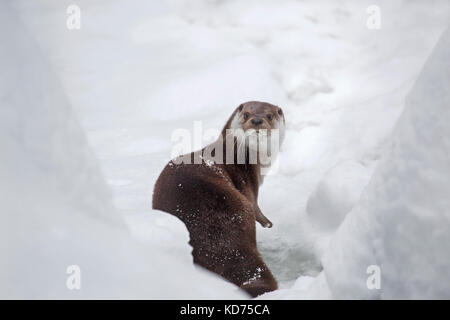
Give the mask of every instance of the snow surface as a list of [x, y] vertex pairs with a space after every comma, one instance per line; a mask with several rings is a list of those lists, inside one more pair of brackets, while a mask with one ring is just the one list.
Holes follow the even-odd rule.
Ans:
[[[153, 240], [145, 245], [133, 239], [120, 214], [113, 206], [96, 161], [58, 81], [36, 46], [7, 4], [0, 2], [0, 36], [7, 45], [3, 45], [0, 54], [0, 87], [1, 107], [0, 111], [1, 163], [0, 169], [1, 219], [1, 240], [0, 298], [39, 299], [133, 298], [178, 299], [244, 298], [238, 288], [207, 272], [196, 268], [192, 265], [187, 231], [182, 223], [173, 217], [161, 212], [149, 212], [152, 222], [146, 230]], [[81, 290], [69, 290], [65, 283], [70, 275], [65, 272], [70, 265], [79, 265], [81, 272]]]
[[[445, 232], [448, 228], [448, 215], [437, 213], [448, 209], [443, 188], [434, 193], [436, 169], [445, 170], [438, 178], [450, 173], [438, 153], [436, 159], [422, 160], [421, 153], [437, 151], [431, 146], [413, 152], [408, 146], [420, 146], [421, 141], [407, 132], [426, 127], [437, 149], [449, 146], [437, 135], [445, 133], [424, 110], [418, 98], [407, 100], [412, 120], [402, 120], [395, 125], [405, 106], [405, 98], [450, 19], [450, 4], [446, 1], [267, 1], [97, 1], [79, 0], [83, 22], [80, 31], [66, 29], [66, 8], [73, 1], [19, 0], [8, 3], [25, 28], [15, 37], [7, 19], [0, 19], [2, 34], [12, 46], [2, 45], [2, 68], [10, 72], [1, 75], [2, 104], [22, 107], [2, 110], [2, 143], [8, 151], [1, 165], [3, 178], [0, 185], [10, 211], [17, 202], [23, 206], [15, 218], [8, 218], [7, 239], [19, 253], [0, 274], [4, 277], [18, 268], [9, 285], [23, 284], [12, 293], [16, 296], [53, 297], [60, 294], [69, 298], [78, 293], [43, 285], [52, 272], [64, 272], [70, 256], [63, 249], [74, 245], [83, 264], [104, 266], [89, 281], [112, 284], [116, 277], [124, 289], [120, 294], [110, 288], [83, 293], [94, 298], [102, 295], [143, 298], [192, 296], [235, 297], [235, 291], [215, 277], [199, 285], [198, 279], [210, 279], [191, 265], [185, 227], [169, 216], [151, 211], [151, 193], [155, 181], [171, 154], [173, 130], [181, 128], [193, 131], [194, 121], [202, 121], [203, 129], [220, 129], [235, 107], [246, 100], [261, 100], [281, 105], [286, 113], [287, 127], [278, 173], [267, 177], [260, 191], [260, 208], [275, 225], [270, 229], [257, 228], [258, 245], [263, 257], [279, 281], [280, 289], [261, 298], [375, 298], [448, 296], [448, 287], [436, 277], [446, 274]], [[390, 138], [394, 127], [399, 150], [418, 159], [429, 170], [398, 173], [396, 165], [411, 165], [394, 152]], [[366, 291], [366, 264], [379, 264], [383, 273], [382, 291]], [[381, 9], [381, 30], [370, 30], [366, 27], [367, 7], [376, 3]], [[432, 109], [440, 113], [438, 95], [417, 94]], [[71, 236], [66, 244], [43, 231], [51, 229]], [[79, 120], [101, 168], [96, 165], [75, 119]], [[157, 286], [136, 289], [131, 283], [139, 273], [141, 285], [153, 281]], [[53, 261], [60, 266], [29, 267], [31, 261]], [[119, 237], [126, 243], [120, 251], [108, 242]], [[105, 239], [104, 251], [90, 243], [99, 236]], [[420, 90], [431, 76], [423, 75], [413, 91]], [[122, 217], [141, 249], [120, 224]], [[44, 240], [32, 246], [31, 231]], [[102, 176], [112, 191], [112, 207]], [[13, 232], [15, 224], [23, 226], [24, 234]], [[193, 281], [183, 285], [176, 281], [185, 276]], [[413, 183], [428, 185], [419, 193]], [[40, 201], [42, 209], [31, 201], [43, 198], [53, 201]], [[395, 200], [386, 199], [385, 191], [391, 190]], [[379, 200], [379, 208], [368, 205], [374, 198]], [[21, 271], [31, 279], [17, 281]], [[23, 221], [32, 212], [34, 223]], [[377, 260], [372, 257], [372, 246], [377, 248]], [[449, 89], [442, 83], [443, 100]], [[43, 259], [43, 245], [51, 248]], [[39, 77], [52, 73], [51, 81]], [[118, 225], [116, 238], [111, 222]], [[29, 133], [18, 144], [17, 140], [25, 132]], [[369, 233], [366, 223], [376, 225]], [[114, 262], [107, 252], [115, 252]], [[401, 207], [413, 197], [410, 206]], [[31, 277], [43, 271], [44, 277]], [[110, 264], [121, 263], [115, 270]], [[84, 242], [74, 241], [80, 235]]]
[[[450, 276], [450, 201], [448, 194], [450, 187], [450, 103], [450, 27], [442, 36], [433, 53], [427, 62], [406, 101], [405, 109], [397, 124], [386, 149], [374, 173], [359, 202], [347, 216], [331, 239], [322, 259], [324, 271], [314, 280], [303, 276], [288, 290], [266, 294], [264, 298], [316, 298], [365, 299], [369, 298], [396, 299], [441, 299], [450, 297], [450, 287], [447, 280]], [[366, 283], [368, 277], [367, 268], [372, 265], [379, 266], [381, 271], [381, 290], [369, 289]], [[319, 186], [319, 192], [325, 197], [323, 187]]]
[[[360, 201], [353, 211], [349, 214], [332, 239], [323, 260], [324, 270], [327, 281], [334, 296], [341, 298], [392, 298], [423, 299], [450, 298], [450, 285], [446, 279], [450, 279], [450, 200], [449, 196], [450, 184], [450, 95], [450, 29], [446, 30], [425, 66], [407, 99], [405, 109], [396, 126], [388, 147]], [[368, 290], [365, 284], [367, 277], [365, 270], [370, 265], [380, 265], [383, 282], [381, 290]]]

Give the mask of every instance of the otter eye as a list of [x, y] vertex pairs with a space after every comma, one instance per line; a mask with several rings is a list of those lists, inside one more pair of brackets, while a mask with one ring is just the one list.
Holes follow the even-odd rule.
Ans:
[[246, 112], [244, 114], [244, 118], [246, 121], [249, 117], [249, 114], [250, 113]]
[[267, 115], [268, 120], [271, 121], [273, 118], [272, 114], [268, 114], [270, 115]]

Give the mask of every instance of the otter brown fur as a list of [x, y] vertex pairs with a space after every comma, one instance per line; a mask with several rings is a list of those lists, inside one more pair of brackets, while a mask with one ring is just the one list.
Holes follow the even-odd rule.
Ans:
[[[184, 222], [190, 234], [190, 244], [193, 248], [194, 263], [216, 273], [245, 290], [253, 297], [277, 289], [277, 282], [257, 251], [255, 221], [266, 227], [271, 227], [272, 223], [263, 215], [258, 205], [258, 191], [261, 181], [261, 169], [259, 164], [250, 164], [247, 158], [243, 164], [205, 163], [202, 156], [206, 148], [188, 155], [192, 164], [180, 163], [173, 160], [166, 165], [155, 184], [153, 195], [153, 208], [167, 212], [176, 216]], [[245, 130], [249, 128], [274, 128], [282, 124], [284, 130], [284, 116], [280, 107], [262, 102], [250, 101], [239, 106], [233, 113], [222, 130], [221, 136], [225, 142], [226, 130], [238, 125]], [[225, 160], [226, 154], [225, 143], [223, 141], [223, 155]], [[235, 161], [237, 148], [234, 149]]]

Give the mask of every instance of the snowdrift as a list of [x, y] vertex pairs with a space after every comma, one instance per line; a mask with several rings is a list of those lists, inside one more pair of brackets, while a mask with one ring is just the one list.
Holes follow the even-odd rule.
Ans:
[[[61, 85], [30, 36], [6, 2], [0, 2], [0, 36], [2, 43], [0, 53], [0, 142], [1, 147], [0, 160], [1, 229], [0, 282], [0, 298], [7, 299], [16, 298], [49, 299], [126, 298], [172, 299], [185, 298], [245, 298], [236, 287], [208, 273], [193, 267], [187, 232], [181, 222], [165, 213], [149, 212], [151, 224], [147, 230], [154, 242], [142, 244], [131, 237], [121, 217], [112, 205], [108, 190], [82, 131], [68, 103]], [[66, 284], [69, 277], [68, 266], [77, 265], [81, 272], [81, 289], [70, 290]]]
[[[325, 298], [352, 299], [356, 298], [371, 299], [450, 299], [450, 286], [447, 280], [450, 276], [450, 199], [447, 194], [450, 189], [450, 90], [450, 29], [446, 29], [407, 98], [404, 111], [397, 124], [385, 152], [359, 202], [347, 216], [332, 238], [322, 260], [324, 271], [314, 280], [307, 277], [300, 277], [291, 289], [269, 294], [264, 298]], [[367, 281], [375, 273], [369, 266], [378, 266], [380, 271], [380, 289], [368, 286]]]

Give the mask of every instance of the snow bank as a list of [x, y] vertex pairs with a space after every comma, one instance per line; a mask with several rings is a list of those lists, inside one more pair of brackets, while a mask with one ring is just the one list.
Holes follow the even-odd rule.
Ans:
[[[450, 128], [448, 124], [450, 120], [450, 29], [446, 30], [428, 60], [411, 92], [407, 98], [405, 110], [397, 124], [386, 151], [360, 201], [347, 217], [331, 240], [323, 260], [324, 274], [333, 298], [382, 298], [386, 299], [413, 298], [450, 298], [450, 286], [447, 280], [450, 276], [450, 199], [447, 194], [450, 189]], [[381, 271], [381, 289], [368, 289], [366, 282], [369, 276], [366, 271], [370, 265], [378, 265]], [[319, 290], [317, 297], [322, 296]]]
[[[0, 277], [0, 298], [60, 298], [64, 299], [95, 298], [205, 298], [239, 298], [244, 297], [236, 287], [203, 270], [196, 269], [192, 263], [187, 231], [181, 222], [167, 214], [154, 211], [148, 211], [146, 232], [151, 240], [144, 244], [132, 239], [121, 217], [111, 204], [110, 196], [96, 162], [67, 100], [60, 84], [34, 42], [7, 3], [0, 2], [0, 37], [2, 41], [0, 53], [0, 143], [2, 149], [0, 155], [1, 234]], [[70, 265], [78, 265], [81, 270], [81, 290], [69, 290], [65, 283], [70, 275], [65, 272]]]
[[360, 163], [353, 161], [342, 161], [335, 165], [327, 172], [319, 183], [316, 189], [309, 198], [306, 206], [306, 210], [309, 217], [318, 228], [323, 228], [330, 232], [336, 230], [338, 226], [342, 223], [346, 215], [358, 201], [360, 196], [361, 191], [367, 184], [370, 178], [370, 172]]

